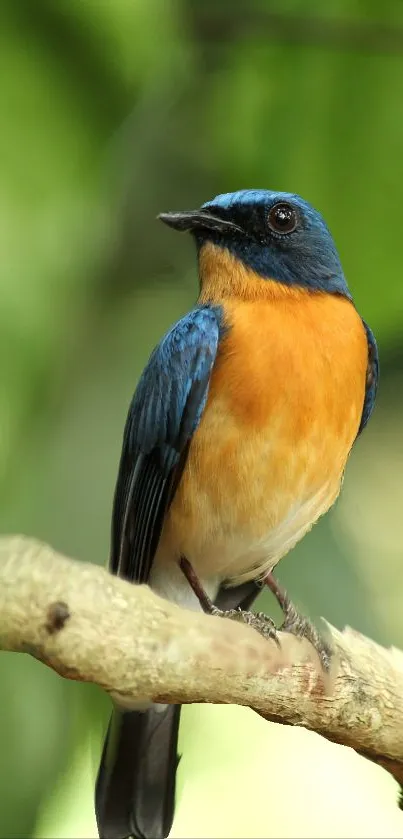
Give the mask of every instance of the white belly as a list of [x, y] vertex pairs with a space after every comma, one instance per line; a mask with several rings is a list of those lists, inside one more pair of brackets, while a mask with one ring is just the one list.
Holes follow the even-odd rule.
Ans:
[[[249, 522], [244, 528], [234, 519], [224, 517], [205, 497], [200, 503], [199, 527], [188, 532], [177, 532], [173, 522], [167, 521], [153, 565], [150, 581], [151, 587], [162, 596], [189, 609], [198, 608], [198, 602], [178, 566], [178, 559], [183, 555], [190, 561], [206, 592], [213, 600], [222, 582], [233, 586], [249, 580], [264, 577], [276, 564], [307, 533], [318, 518], [328, 510], [339, 492], [340, 482], [328, 482], [312, 496], [290, 504], [285, 514], [274, 527], [268, 527], [262, 536], [255, 538], [253, 534], [253, 523]], [[272, 519], [272, 502], [267, 499], [267, 512], [262, 502], [260, 509], [261, 518]]]
[[[197, 611], [201, 609], [199, 602], [179, 566], [177, 552], [170, 551], [170, 561], [166, 561], [166, 553], [164, 553], [164, 561], [161, 561], [161, 551], [159, 551], [153, 564], [149, 582], [152, 589], [160, 596], [184, 608]], [[200, 577], [200, 582], [204, 590], [209, 597], [214, 600], [218, 592], [221, 581], [216, 575], [208, 578]]]

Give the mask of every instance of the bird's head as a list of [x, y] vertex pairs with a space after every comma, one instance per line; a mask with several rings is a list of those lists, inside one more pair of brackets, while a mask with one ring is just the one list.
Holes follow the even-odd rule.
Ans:
[[220, 270], [229, 273], [225, 285], [231, 294], [229, 274], [244, 273], [242, 288], [247, 288], [248, 278], [258, 282], [273, 280], [285, 287], [297, 287], [314, 292], [336, 293], [351, 297], [333, 239], [325, 222], [320, 213], [298, 195], [266, 190], [245, 190], [217, 196], [197, 210], [161, 214], [158, 218], [176, 230], [192, 232], [198, 246], [202, 286], [205, 278], [211, 283], [211, 273], [217, 277]]

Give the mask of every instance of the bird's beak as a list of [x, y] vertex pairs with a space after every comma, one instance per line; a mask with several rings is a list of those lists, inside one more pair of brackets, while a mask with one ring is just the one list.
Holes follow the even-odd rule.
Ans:
[[189, 231], [206, 230], [224, 234], [237, 233], [243, 232], [239, 226], [228, 220], [218, 217], [206, 210], [200, 209], [189, 211], [171, 212], [159, 214], [158, 218], [167, 225], [179, 231]]

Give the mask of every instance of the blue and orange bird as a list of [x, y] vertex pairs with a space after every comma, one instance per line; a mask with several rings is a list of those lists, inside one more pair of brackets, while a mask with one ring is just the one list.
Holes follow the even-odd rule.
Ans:
[[[259, 590], [256, 581], [268, 580], [275, 565], [332, 505], [339, 493], [350, 449], [370, 418], [377, 390], [378, 358], [375, 337], [354, 306], [333, 239], [321, 215], [298, 195], [261, 190], [250, 190], [220, 195], [197, 210], [162, 214], [161, 220], [175, 229], [192, 232], [197, 248], [201, 291], [196, 306], [172, 327], [154, 350], [140, 380], [129, 409], [114, 500], [110, 571], [136, 583], [148, 583], [158, 594], [187, 608], [200, 608], [194, 579], [210, 599], [221, 609], [248, 608]], [[97, 779], [96, 812], [101, 839], [159, 839], [168, 835], [172, 825], [180, 706], [151, 706], [146, 709], [114, 709]]]

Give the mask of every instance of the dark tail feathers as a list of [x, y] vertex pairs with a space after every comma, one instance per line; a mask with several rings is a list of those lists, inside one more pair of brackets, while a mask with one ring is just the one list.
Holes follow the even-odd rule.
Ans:
[[99, 836], [103, 839], [125, 839], [132, 836], [138, 839], [165, 839], [170, 832], [174, 813], [175, 776], [178, 762], [177, 751], [177, 741], [181, 706], [172, 705], [159, 712], [153, 707], [144, 712], [133, 711], [125, 712], [114, 710], [111, 719], [104, 747], [96, 785], [95, 805]]
[[[102, 755], [96, 786], [95, 805], [99, 836], [103, 839], [126, 839], [133, 836], [137, 839], [166, 839], [171, 829], [174, 814], [176, 769], [178, 764], [177, 742], [181, 705], [173, 705], [160, 712], [153, 707], [144, 712], [114, 710], [111, 719]], [[253, 581], [232, 589], [221, 589], [216, 602], [218, 607], [224, 609], [239, 608], [248, 609], [261, 590]]]

